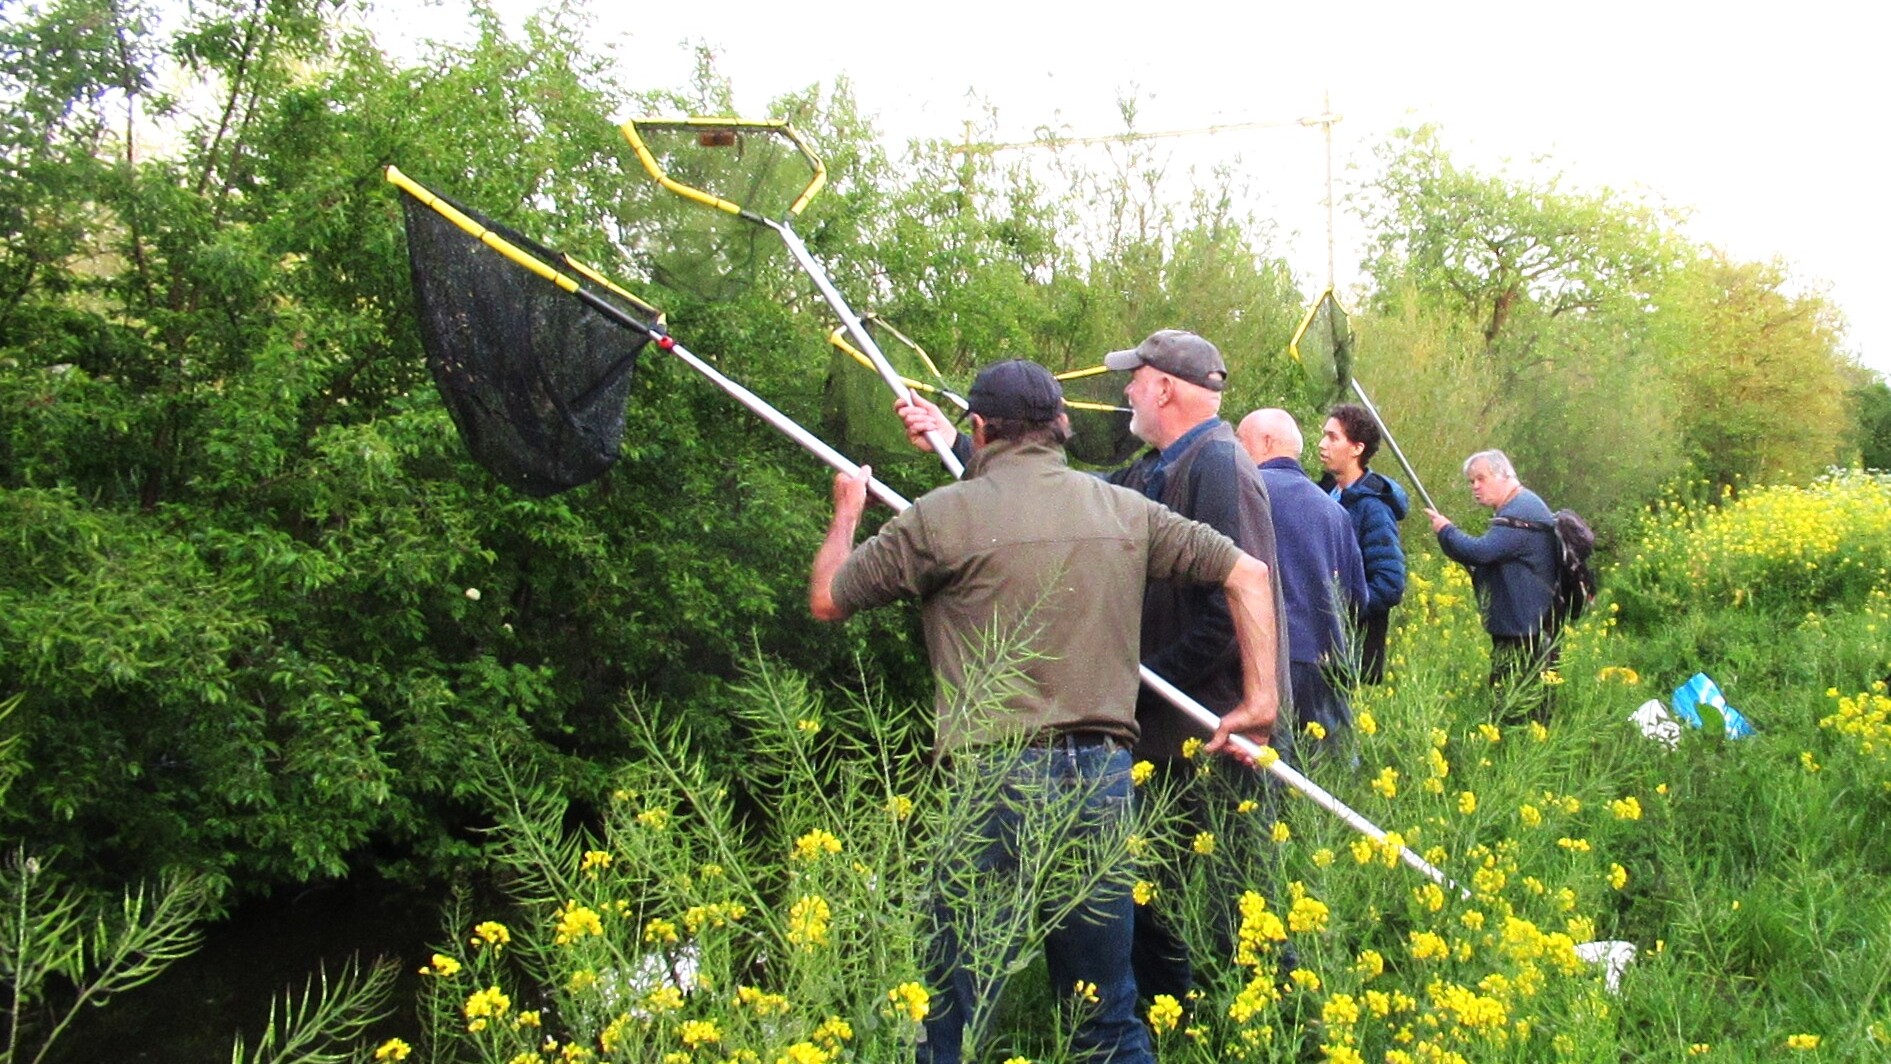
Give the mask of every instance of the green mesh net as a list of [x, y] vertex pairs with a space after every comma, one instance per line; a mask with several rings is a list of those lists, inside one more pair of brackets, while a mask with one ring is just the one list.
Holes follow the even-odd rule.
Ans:
[[1329, 289], [1315, 302], [1290, 342], [1289, 353], [1300, 365], [1323, 402], [1340, 398], [1351, 378], [1353, 339], [1347, 316]]
[[[779, 237], [765, 226], [649, 181], [628, 192], [628, 231], [652, 279], [669, 288], [709, 300], [730, 299], [750, 289], [769, 269], [770, 255], [781, 247]], [[817, 164], [783, 128], [711, 126], [639, 120], [633, 126], [659, 172], [678, 185], [774, 221], [786, 220], [817, 172]]]

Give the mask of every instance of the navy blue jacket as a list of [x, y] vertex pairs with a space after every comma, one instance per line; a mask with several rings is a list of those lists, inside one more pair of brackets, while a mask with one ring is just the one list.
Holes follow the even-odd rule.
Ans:
[[[1385, 616], [1391, 608], [1401, 603], [1406, 585], [1406, 565], [1398, 525], [1409, 511], [1409, 499], [1402, 486], [1379, 473], [1367, 471], [1362, 477], [1341, 491], [1338, 500], [1349, 516], [1358, 541], [1369, 593], [1363, 617]], [[1337, 483], [1329, 473], [1319, 485], [1330, 492]]]
[[1368, 592], [1357, 539], [1345, 510], [1307, 476], [1302, 466], [1294, 458], [1280, 457], [1261, 463], [1259, 468], [1269, 499], [1289, 631], [1290, 661], [1314, 662], [1343, 656], [1344, 628], [1340, 618], [1351, 616], [1356, 606], [1366, 601]]
[[[1550, 614], [1559, 573], [1560, 551], [1556, 538], [1547, 532], [1493, 524], [1482, 537], [1473, 537], [1452, 524], [1437, 532], [1443, 554], [1469, 568], [1483, 613], [1485, 629], [1493, 636], [1518, 637], [1536, 634]], [[1553, 523], [1553, 514], [1540, 497], [1527, 489], [1522, 489], [1494, 515], [1541, 523]]]

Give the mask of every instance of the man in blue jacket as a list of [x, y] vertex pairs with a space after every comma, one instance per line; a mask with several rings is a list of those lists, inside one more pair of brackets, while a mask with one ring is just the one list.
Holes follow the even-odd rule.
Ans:
[[1257, 464], [1269, 498], [1288, 628], [1294, 721], [1303, 730], [1315, 722], [1322, 733], [1308, 748], [1340, 750], [1351, 730], [1352, 716], [1347, 700], [1330, 682], [1331, 669], [1346, 658], [1345, 620], [1366, 602], [1368, 591], [1358, 545], [1347, 512], [1309, 478], [1299, 461], [1305, 442], [1295, 419], [1282, 408], [1253, 410], [1240, 424], [1236, 434], [1247, 453]]
[[[1552, 617], [1560, 554], [1552, 512], [1540, 497], [1522, 485], [1507, 455], [1496, 449], [1471, 454], [1462, 467], [1476, 502], [1494, 511], [1493, 523], [1483, 537], [1470, 536], [1434, 509], [1426, 510], [1443, 554], [1469, 568], [1492, 647], [1490, 682], [1497, 691], [1500, 714], [1511, 720], [1525, 713], [1543, 722], [1550, 707], [1539, 677], [1557, 666], [1558, 651]], [[1508, 522], [1527, 522], [1538, 527], [1520, 527]]]
[[1381, 430], [1369, 411], [1359, 404], [1338, 404], [1329, 410], [1317, 451], [1327, 474], [1319, 484], [1347, 511], [1358, 543], [1368, 587], [1368, 598], [1356, 616], [1360, 631], [1358, 654], [1360, 683], [1377, 684], [1383, 681], [1390, 610], [1401, 603], [1406, 584], [1406, 565], [1398, 525], [1409, 510], [1409, 497], [1400, 485], [1368, 467], [1381, 442]]

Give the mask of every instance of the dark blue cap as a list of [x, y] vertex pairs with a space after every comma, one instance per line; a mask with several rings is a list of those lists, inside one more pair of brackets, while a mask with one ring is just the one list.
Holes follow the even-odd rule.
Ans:
[[1063, 392], [1058, 381], [1047, 369], [1029, 360], [1013, 359], [992, 364], [980, 372], [969, 391], [969, 411], [983, 418], [1046, 422], [1054, 420], [1064, 412]]

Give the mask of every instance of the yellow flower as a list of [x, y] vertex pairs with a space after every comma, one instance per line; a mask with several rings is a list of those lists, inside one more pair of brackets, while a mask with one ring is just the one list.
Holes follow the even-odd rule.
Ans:
[[1438, 912], [1443, 908], [1445, 901], [1444, 894], [1438, 884], [1428, 882], [1414, 889], [1414, 894], [1420, 905], [1431, 912]]
[[1590, 843], [1585, 839], [1564, 837], [1558, 839], [1558, 846], [1573, 852], [1589, 852], [1591, 848]]
[[1031, 1059], [1021, 1056], [1013, 1056], [1005, 1060], [1002, 1064], [1032, 1064]]
[[1295, 900], [1290, 909], [1288, 916], [1288, 927], [1295, 933], [1319, 932], [1325, 929], [1330, 912], [1325, 904], [1311, 897], [1302, 897]]
[[1194, 737], [1186, 738], [1181, 747], [1181, 756], [1185, 759], [1193, 759], [1205, 744], [1201, 739]]
[[594, 910], [577, 904], [576, 900], [570, 900], [556, 913], [557, 921], [555, 926], [554, 941], [556, 945], [568, 945], [586, 936], [602, 936], [603, 930], [600, 917]]
[[1445, 959], [1450, 955], [1449, 946], [1441, 936], [1429, 931], [1410, 931], [1409, 936], [1409, 948], [1413, 957], [1418, 960]]
[[1075, 982], [1072, 989], [1073, 996], [1089, 1004], [1096, 1004], [1100, 1002], [1100, 998], [1097, 985], [1093, 982], [1089, 982], [1081, 979]]
[[826, 944], [831, 910], [826, 900], [817, 895], [803, 895], [791, 906], [786, 937], [789, 943], [800, 946], [803, 950], [812, 951], [815, 947]]
[[1597, 674], [1597, 682], [1608, 682], [1612, 680], [1619, 682], [1625, 686], [1637, 686], [1640, 682], [1639, 674], [1632, 668], [1624, 666], [1605, 666]]
[[581, 862], [580, 871], [589, 877], [595, 879], [602, 870], [608, 868], [612, 862], [612, 856], [609, 852], [597, 850], [587, 850], [583, 855]]
[[652, 1013], [663, 1013], [679, 1010], [684, 1006], [684, 1000], [680, 989], [674, 986], [665, 985], [656, 988], [644, 996], [644, 1004]]
[[1610, 802], [1610, 809], [1616, 818], [1624, 820], [1640, 820], [1642, 815], [1642, 809], [1637, 798], [1632, 795]]
[[678, 942], [679, 938], [676, 924], [666, 919], [660, 918], [653, 918], [646, 923], [643, 935], [643, 942], [651, 944], [673, 944]]
[[903, 821], [909, 818], [914, 808], [913, 800], [903, 795], [894, 795], [888, 799], [887, 806], [888, 810], [896, 820]]
[[1309, 992], [1318, 992], [1323, 984], [1320, 978], [1314, 971], [1299, 966], [1290, 973], [1290, 980], [1298, 987]]
[[1244, 799], [1236, 806], [1236, 813], [1240, 815], [1245, 815], [1250, 814], [1259, 808], [1258, 803], [1252, 799]]
[[1292, 834], [1288, 825], [1283, 821], [1277, 821], [1273, 825], [1271, 831], [1271, 838], [1276, 843], [1285, 843], [1291, 840]]
[[678, 1029], [678, 1039], [691, 1048], [701, 1045], [718, 1043], [722, 1036], [718, 1026], [714, 1021], [693, 1019], [683, 1022]]
[[1349, 1045], [1342, 1043], [1321, 1044], [1321, 1050], [1326, 1060], [1334, 1064], [1364, 1064], [1364, 1058], [1358, 1050]]
[[1815, 773], [1821, 770], [1821, 766], [1810, 751], [1801, 752], [1800, 759], [1804, 770], [1809, 773]]
[[1371, 785], [1374, 790], [1387, 799], [1397, 797], [1399, 772], [1390, 766], [1386, 766], [1379, 773]]
[[1384, 959], [1380, 953], [1371, 949], [1365, 949], [1360, 952], [1353, 967], [1354, 971], [1368, 981], [1382, 975], [1384, 971]]
[[1484, 721], [1477, 726], [1478, 733], [1488, 742], [1494, 744], [1501, 740], [1501, 731], [1496, 725]]
[[914, 1022], [923, 1021], [929, 1012], [930, 995], [926, 989], [916, 982], [905, 982], [888, 991], [887, 996], [897, 1014], [903, 1015]]
[[1134, 786], [1144, 786], [1152, 777], [1156, 768], [1152, 762], [1147, 760], [1138, 760], [1131, 766], [1131, 781]]
[[1818, 1048], [1822, 1039], [1820, 1035], [1814, 1034], [1802, 1033], [1790, 1036], [1786, 1041], [1786, 1047], [1796, 1050], [1813, 1050]]
[[854, 1037], [854, 1031], [849, 1022], [839, 1016], [831, 1015], [814, 1031], [813, 1038], [837, 1050], [840, 1043], [850, 1040]]
[[1711, 1045], [1707, 1043], [1694, 1043], [1689, 1046], [1689, 1055], [1694, 1056], [1704, 1055], [1711, 1050]]
[[1149, 1025], [1156, 1034], [1163, 1034], [1174, 1030], [1183, 1015], [1182, 1007], [1172, 995], [1158, 994], [1154, 998], [1147, 1014]]
[[749, 1007], [759, 1016], [767, 1016], [773, 1014], [784, 1014], [790, 1010], [791, 1004], [785, 996], [762, 991], [754, 987], [737, 985], [735, 1003], [737, 1007]]
[[490, 946], [497, 952], [510, 942], [510, 931], [504, 924], [494, 921], [485, 921], [476, 925], [469, 943], [476, 948]]
[[1196, 834], [1191, 844], [1192, 851], [1198, 855], [1207, 856], [1214, 854], [1216, 841], [1215, 836], [1207, 831]]
[[793, 844], [791, 859], [811, 862], [824, 855], [834, 855], [842, 852], [843, 846], [838, 838], [826, 830], [816, 828], [797, 838]]
[[652, 808], [640, 812], [636, 818], [638, 824], [655, 831], [662, 831], [668, 826], [670, 818], [669, 810], [658, 808]]
[[510, 999], [496, 985], [477, 991], [468, 997], [462, 1008], [463, 1014], [469, 1021], [468, 1030], [475, 1031], [484, 1029], [487, 1019], [503, 1016], [510, 1009]]
[[1327, 731], [1323, 725], [1317, 721], [1308, 721], [1304, 726], [1303, 730], [1310, 737], [1315, 740], [1322, 740], [1327, 737]]
[[1463, 791], [1458, 794], [1457, 804], [1459, 812], [1464, 815], [1470, 815], [1476, 812], [1478, 799], [1473, 791]]
[[1540, 812], [1534, 805], [1524, 804], [1519, 809], [1520, 817], [1526, 826], [1533, 827], [1539, 826], [1542, 822], [1542, 816]]
[[405, 1061], [411, 1053], [411, 1048], [409, 1044], [398, 1038], [393, 1038], [382, 1044], [373, 1054], [373, 1059], [377, 1061]]
[[420, 968], [417, 972], [423, 976], [450, 977], [461, 971], [463, 965], [454, 958], [440, 953], [434, 953], [431, 958], [429, 964]]
[[1558, 671], [1554, 670], [1545, 670], [1540, 675], [1540, 679], [1544, 684], [1553, 686], [1562, 684], [1565, 681]]
[[1354, 839], [1349, 848], [1357, 864], [1369, 864], [1375, 855], [1377, 848], [1373, 840], [1365, 838]]
[[821, 721], [815, 719], [807, 718], [797, 719], [796, 726], [797, 731], [810, 735], [814, 734], [818, 734], [822, 727]]
[[1158, 894], [1158, 889], [1156, 885], [1147, 881], [1138, 880], [1132, 888], [1132, 897], [1135, 903], [1140, 906], [1150, 904]]
[[1613, 889], [1619, 891], [1625, 888], [1629, 878], [1627, 871], [1620, 863], [1611, 863], [1608, 881]]
[[1325, 868], [1331, 865], [1335, 856], [1332, 850], [1327, 848], [1320, 848], [1313, 853], [1311, 857], [1312, 862], [1316, 867]]
[[776, 1064], [828, 1064], [832, 1058], [828, 1053], [808, 1042], [799, 1042], [790, 1046], [776, 1059]]
[[514, 1029], [529, 1028], [537, 1029], [541, 1027], [542, 1023], [541, 1013], [537, 1010], [520, 1011], [515, 1017], [513, 1023]]
[[1280, 759], [1277, 751], [1271, 746], [1264, 745], [1259, 748], [1255, 758], [1255, 766], [1260, 769], [1266, 769], [1275, 763]]
[[1355, 726], [1362, 734], [1373, 735], [1377, 733], [1378, 727], [1375, 716], [1368, 711], [1361, 711], [1356, 715]]

